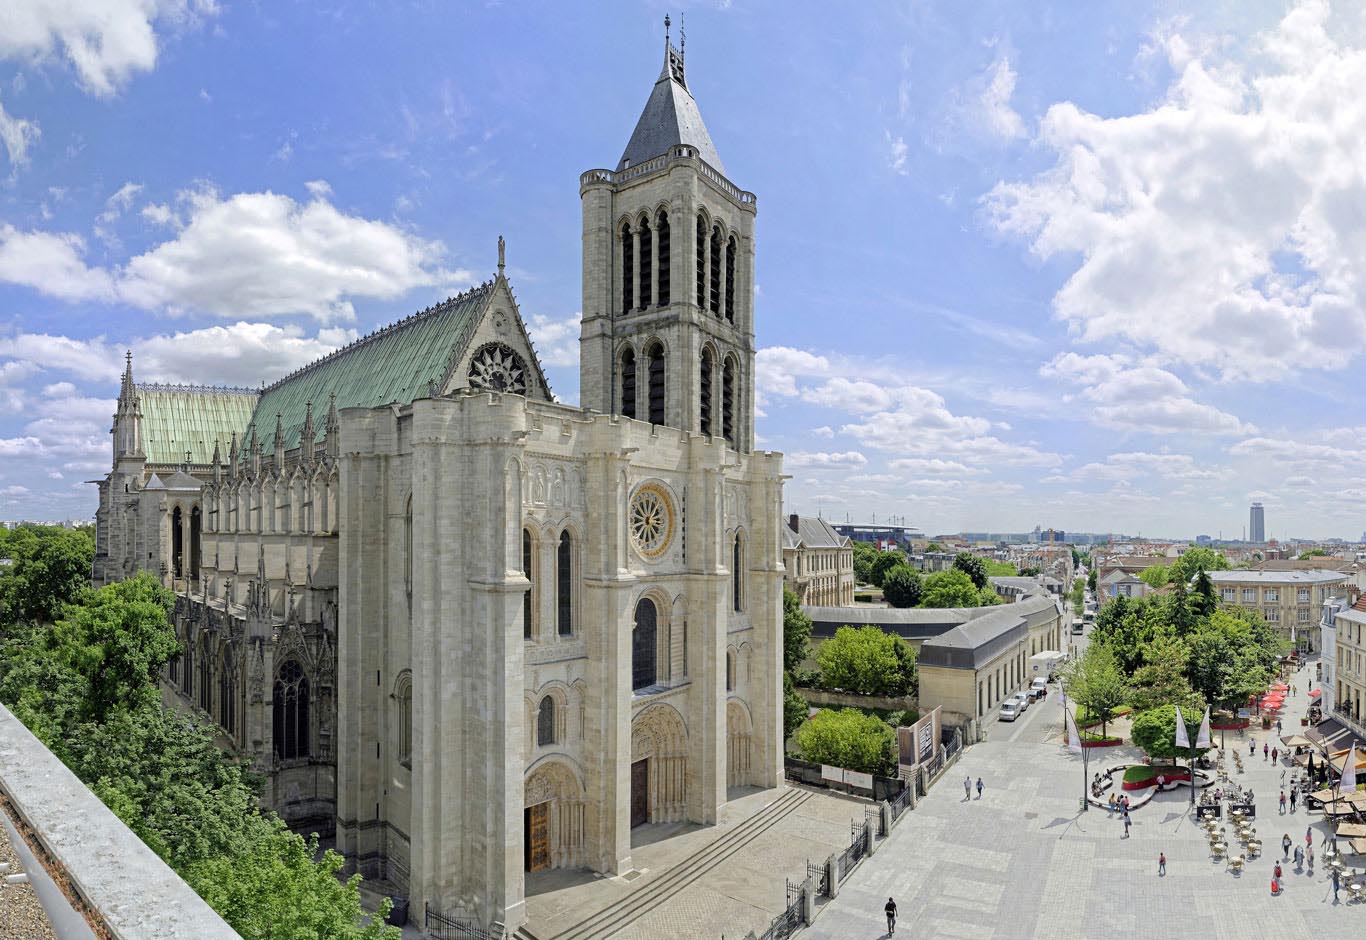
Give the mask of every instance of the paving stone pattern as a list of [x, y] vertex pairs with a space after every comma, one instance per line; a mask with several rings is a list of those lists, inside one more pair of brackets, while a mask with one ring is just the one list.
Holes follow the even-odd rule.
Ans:
[[[842, 887], [838, 898], [826, 904], [812, 927], [797, 935], [803, 940], [872, 940], [886, 935], [883, 905], [893, 895], [901, 912], [896, 938], [968, 938], [980, 940], [1120, 938], [1158, 930], [1163, 937], [1248, 940], [1358, 935], [1366, 928], [1366, 904], [1333, 903], [1331, 883], [1319, 865], [1312, 876], [1284, 862], [1285, 892], [1276, 898], [1268, 891], [1282, 832], [1303, 845], [1306, 825], [1313, 825], [1315, 852], [1320, 855], [1329, 833], [1319, 814], [1278, 814], [1277, 802], [1284, 763], [1263, 762], [1259, 742], [1277, 735], [1256, 730], [1257, 757], [1247, 758], [1247, 737], [1228, 734], [1228, 747], [1242, 746], [1247, 772], [1233, 778], [1258, 794], [1258, 828], [1268, 855], [1250, 861], [1243, 875], [1234, 876], [1209, 856], [1206, 839], [1188, 814], [1188, 791], [1166, 792], [1132, 814], [1131, 838], [1124, 840], [1122, 822], [1102, 810], [1077, 813], [1084, 784], [1081, 758], [1060, 745], [1057, 699], [1052, 695], [1029, 727], [992, 726], [991, 739], [968, 749], [945, 783], [937, 786]], [[1299, 730], [1309, 669], [1290, 680], [1299, 686], [1299, 696], [1287, 700], [1286, 734]], [[1139, 759], [1135, 749], [1092, 751], [1092, 769]], [[963, 801], [962, 776], [982, 777], [987, 787], [981, 800]], [[1168, 855], [1167, 877], [1157, 876], [1158, 852]]]

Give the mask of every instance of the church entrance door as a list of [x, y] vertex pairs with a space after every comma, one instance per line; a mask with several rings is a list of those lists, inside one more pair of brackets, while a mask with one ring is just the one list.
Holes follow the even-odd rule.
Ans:
[[635, 761], [631, 766], [631, 812], [630, 823], [632, 829], [649, 822], [648, 792], [649, 776], [649, 759]]
[[549, 846], [549, 802], [545, 802], [526, 808], [524, 821], [525, 843], [525, 866], [527, 871], [538, 872], [550, 868], [551, 860]]

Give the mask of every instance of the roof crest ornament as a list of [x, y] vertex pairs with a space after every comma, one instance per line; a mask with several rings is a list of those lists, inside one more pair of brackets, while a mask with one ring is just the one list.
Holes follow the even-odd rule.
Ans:
[[504, 276], [505, 260], [505, 242], [501, 233], [498, 237], [498, 275], [501, 280]]

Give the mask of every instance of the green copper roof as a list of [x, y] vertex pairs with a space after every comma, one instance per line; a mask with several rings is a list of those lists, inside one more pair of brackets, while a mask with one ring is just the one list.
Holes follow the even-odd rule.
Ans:
[[188, 451], [190, 464], [202, 465], [211, 463], [215, 443], [219, 444], [225, 459], [233, 432], [240, 435], [249, 422], [258, 396], [254, 390], [200, 386], [141, 384], [136, 386], [142, 415], [141, 424], [142, 445], [149, 463], [178, 465], [184, 462]]
[[289, 375], [263, 390], [251, 419], [264, 454], [273, 454], [277, 414], [282, 424], [286, 450], [298, 447], [308, 404], [312, 403], [316, 442], [324, 433], [330, 395], [334, 395], [337, 409], [379, 406], [392, 403], [406, 404], [429, 394], [429, 386], [442, 386], [452, 362], [468, 342], [478, 317], [495, 284], [493, 280], [369, 335]]

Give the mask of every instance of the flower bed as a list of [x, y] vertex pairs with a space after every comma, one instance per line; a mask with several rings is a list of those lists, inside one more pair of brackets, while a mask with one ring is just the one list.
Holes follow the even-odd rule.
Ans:
[[1127, 791], [1146, 789], [1156, 785], [1158, 775], [1162, 776], [1167, 781], [1177, 780], [1190, 781], [1190, 772], [1188, 768], [1182, 768], [1169, 765], [1132, 765], [1126, 769], [1121, 787]]
[[1091, 739], [1086, 739], [1081, 742], [1084, 748], [1088, 748], [1111, 747], [1123, 745], [1123, 738], [1097, 738]]
[[1211, 719], [1211, 730], [1239, 730], [1247, 728], [1250, 724], [1250, 719], [1225, 717], [1220, 719]]
[[[1083, 729], [1086, 729], [1102, 725], [1102, 722], [1098, 719], [1091, 719], [1087, 714], [1084, 706], [1079, 706], [1078, 710], [1078, 714], [1076, 718], [1078, 726]], [[1113, 721], [1118, 718], [1130, 715], [1133, 710], [1128, 706], [1122, 706], [1115, 710], [1109, 720]]]

